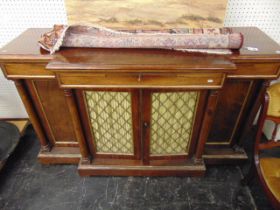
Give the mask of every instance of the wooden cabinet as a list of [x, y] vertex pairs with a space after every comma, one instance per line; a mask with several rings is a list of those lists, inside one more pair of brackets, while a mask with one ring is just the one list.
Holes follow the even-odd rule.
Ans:
[[[280, 46], [256, 28], [232, 28], [233, 31], [242, 32], [245, 40], [244, 46], [256, 46], [260, 51], [251, 52], [244, 48], [224, 56], [180, 52], [169, 50], [143, 49], [109, 49], [65, 48], [51, 56], [39, 47], [36, 41], [40, 35], [50, 29], [29, 29], [1, 50], [0, 55], [1, 67], [6, 77], [14, 81], [28, 113], [41, 145], [39, 160], [46, 164], [62, 163], [77, 164], [80, 175], [152, 175], [157, 176], [178, 175], [203, 175], [207, 164], [240, 163], [248, 158], [241, 146], [246, 132], [250, 127], [257, 112], [267, 84], [270, 80], [278, 77], [280, 73], [280, 55], [276, 53]], [[30, 44], [27, 49], [25, 42]]]

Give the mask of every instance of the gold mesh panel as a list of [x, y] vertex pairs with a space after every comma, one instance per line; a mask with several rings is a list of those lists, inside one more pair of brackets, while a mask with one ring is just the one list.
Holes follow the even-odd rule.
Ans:
[[113, 92], [91, 91], [86, 91], [85, 94], [88, 108], [88, 112], [95, 141], [97, 153], [104, 153], [129, 154], [133, 154], [133, 133], [132, 122], [131, 99], [131, 94], [127, 92]]
[[166, 155], [187, 154], [191, 138], [193, 125], [199, 93], [197, 92], [173, 92], [169, 93], [152, 93], [152, 108], [151, 131], [150, 154], [153, 155]]

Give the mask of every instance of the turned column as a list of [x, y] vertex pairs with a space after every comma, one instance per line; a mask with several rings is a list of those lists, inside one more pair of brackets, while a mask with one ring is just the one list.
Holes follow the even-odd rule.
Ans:
[[215, 90], [211, 90], [208, 99], [207, 103], [203, 120], [202, 125], [200, 130], [200, 134], [198, 140], [198, 144], [195, 156], [195, 159], [199, 161], [200, 159], [201, 161], [202, 157], [204, 150], [205, 144], [207, 140], [209, 133], [214, 117], [213, 115], [214, 115], [217, 105], [218, 101], [219, 91]]
[[46, 151], [50, 151], [50, 146], [45, 134], [42, 126], [41, 125], [40, 121], [32, 103], [32, 101], [29, 96], [28, 93], [25, 88], [24, 83], [22, 80], [15, 80], [14, 82], [20, 96], [28, 114], [30, 120], [39, 139], [41, 146], [41, 151], [48, 152]]
[[67, 103], [70, 113], [76, 137], [79, 144], [79, 146], [82, 158], [82, 163], [88, 163], [90, 162], [89, 155], [89, 151], [86, 144], [85, 139], [81, 125], [81, 121], [79, 115], [77, 107], [73, 93], [73, 91], [69, 89], [65, 89], [64, 91], [64, 95], [65, 95]]

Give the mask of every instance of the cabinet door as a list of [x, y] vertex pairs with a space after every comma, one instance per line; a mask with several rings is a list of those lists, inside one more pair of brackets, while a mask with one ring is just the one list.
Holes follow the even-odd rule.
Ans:
[[143, 93], [143, 100], [144, 104], [142, 112], [143, 114], [143, 124], [144, 157], [144, 162], [148, 163], [150, 160], [173, 159], [189, 159], [193, 154], [198, 132], [200, 126], [206, 94], [204, 91], [190, 90], [180, 90], [176, 91], [168, 90], [145, 90]]
[[108, 89], [98, 90], [90, 89], [91, 90], [78, 91], [79, 103], [85, 130], [86, 130], [87, 140], [94, 158], [136, 159], [140, 159], [139, 116], [139, 91], [126, 89], [127, 90], [114, 89], [116, 90]]

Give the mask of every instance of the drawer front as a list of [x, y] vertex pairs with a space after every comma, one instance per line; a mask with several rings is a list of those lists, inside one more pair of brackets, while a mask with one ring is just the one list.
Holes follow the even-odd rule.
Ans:
[[22, 79], [37, 78], [55, 78], [55, 74], [52, 71], [48, 70], [45, 69], [45, 65], [43, 64], [6, 64], [4, 67], [4, 74], [5, 74], [7, 78], [15, 79], [24, 78]]
[[280, 74], [280, 67], [279, 63], [255, 63], [257, 64], [249, 63], [239, 63], [241, 64], [237, 64], [237, 68], [234, 72], [229, 74], [228, 77], [233, 78], [250, 78], [255, 79], [253, 78], [259, 79], [257, 78], [270, 79], [276, 79]]
[[176, 73], [172, 74], [140, 73], [119, 73], [121, 74], [111, 73], [108, 74], [104, 73], [60, 73], [57, 75], [61, 87], [67, 88], [182, 88], [213, 89], [217, 89], [222, 87], [225, 78], [225, 74], [221, 73]]

